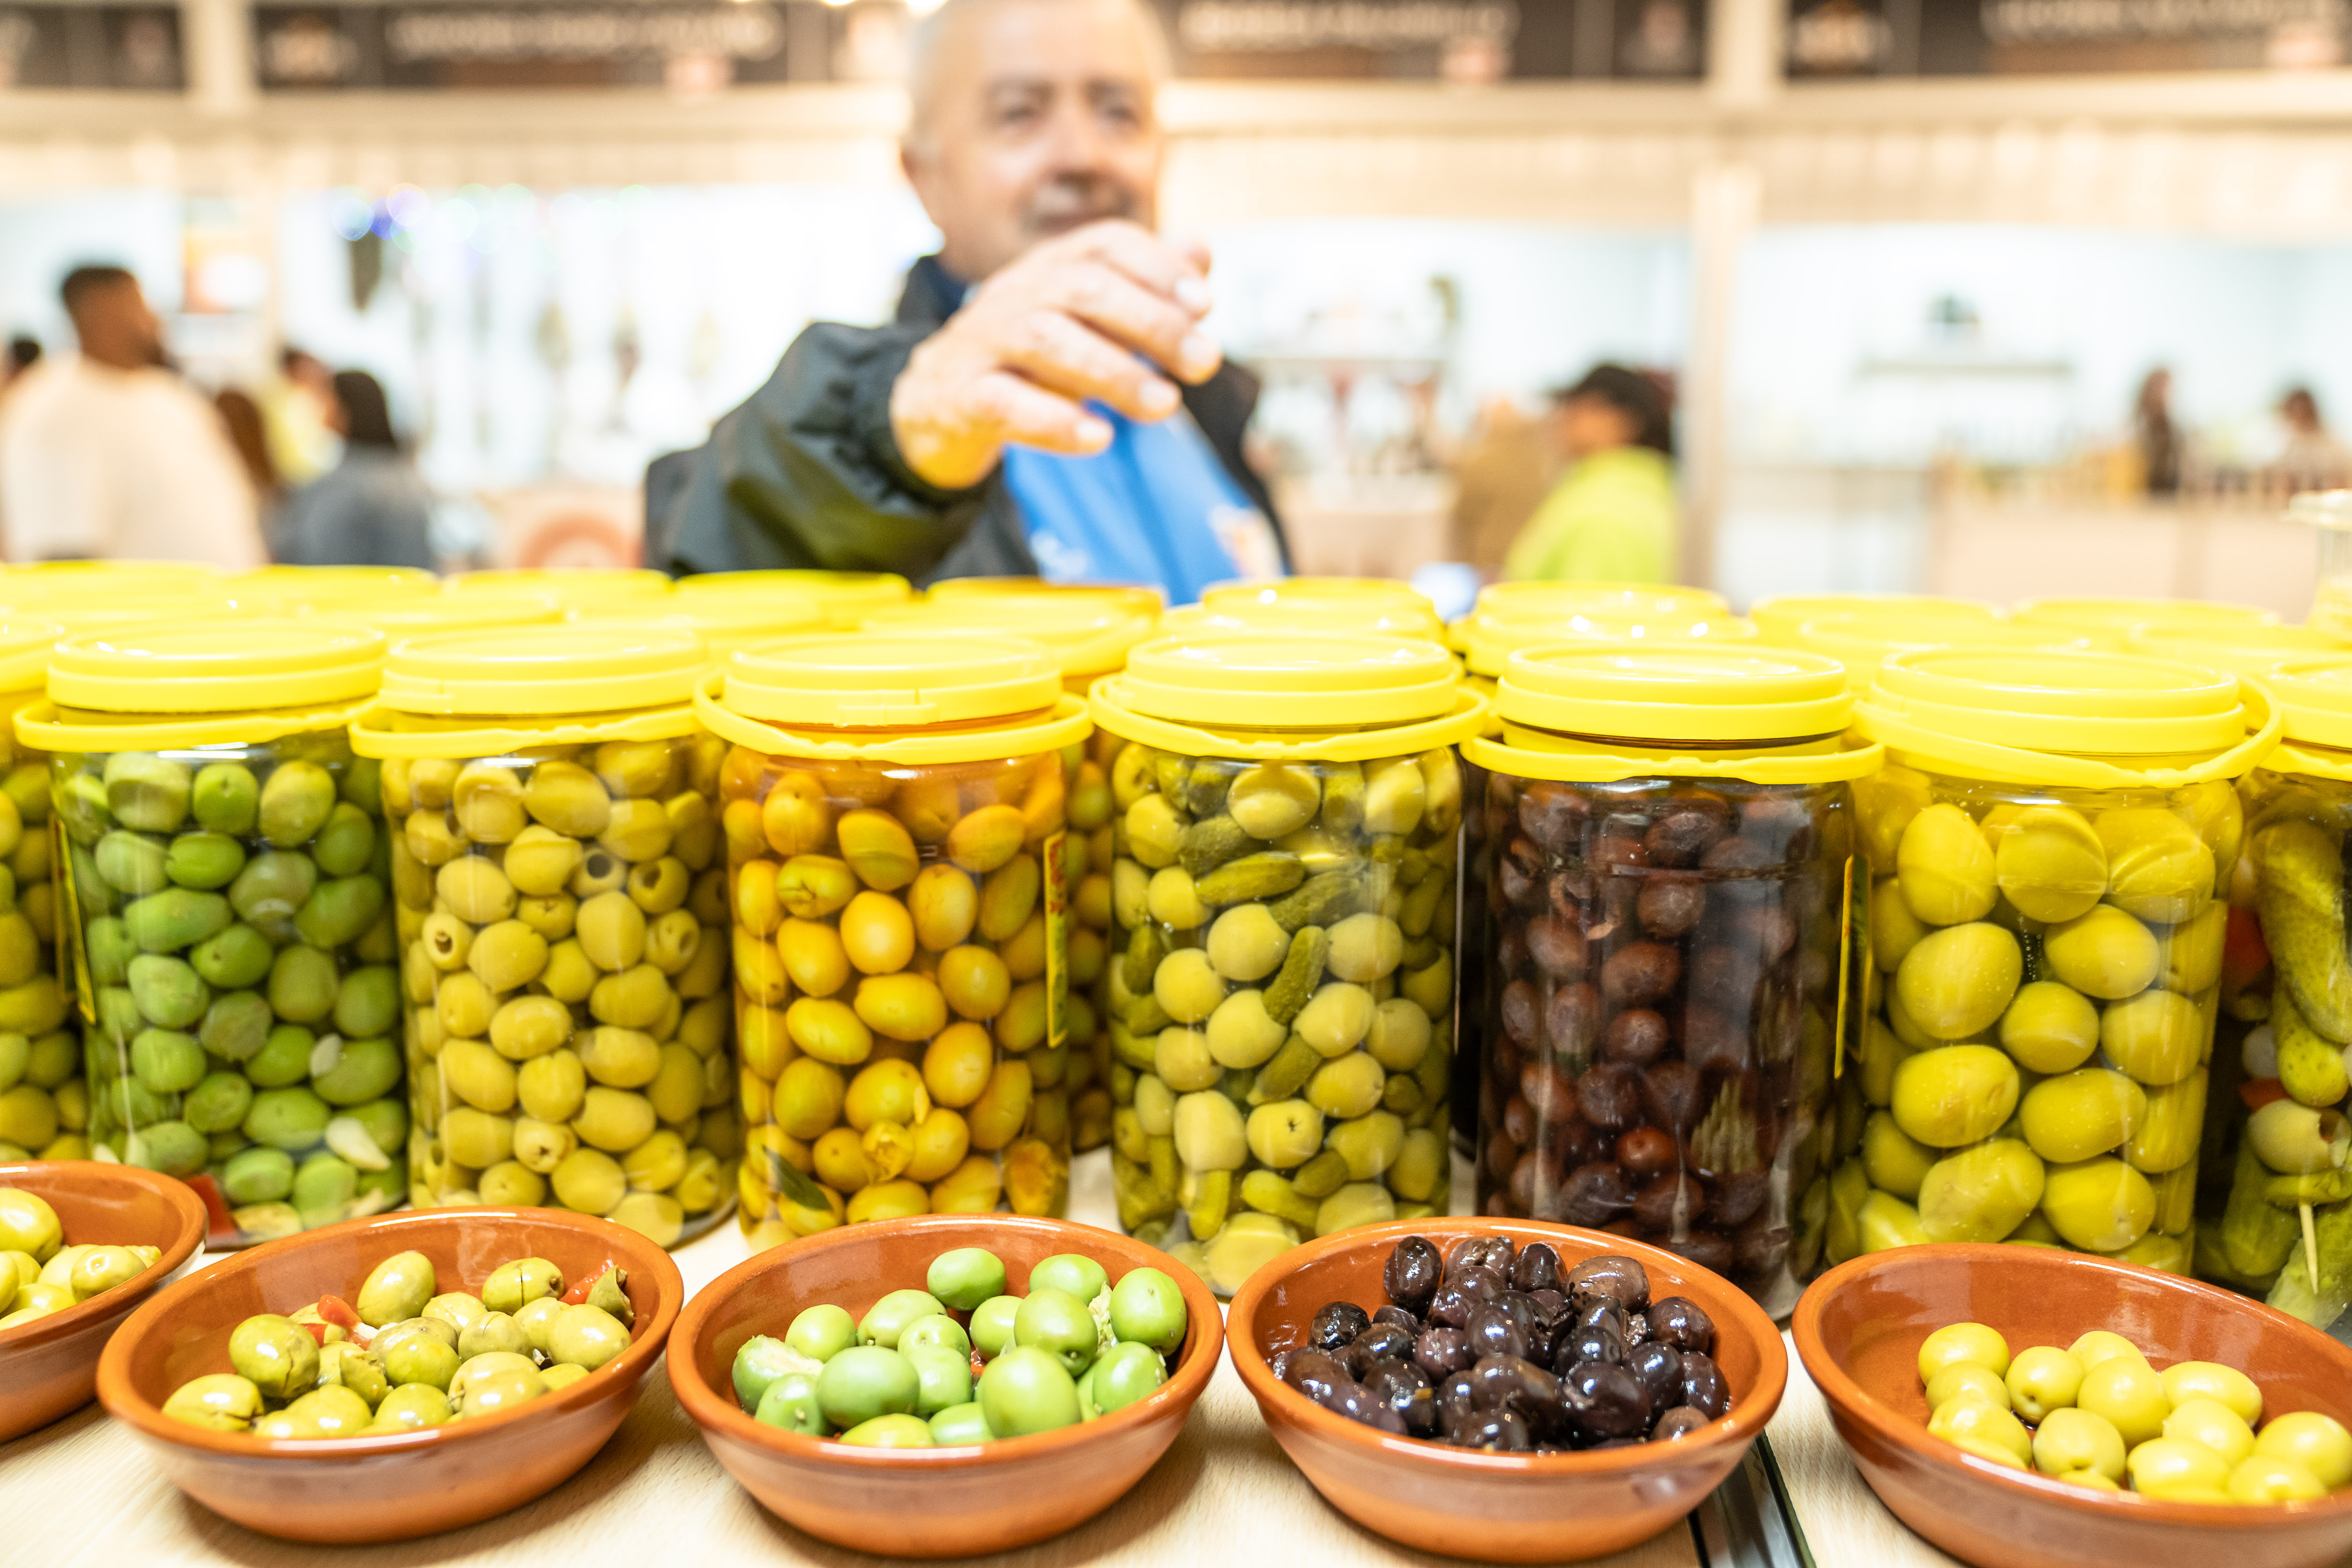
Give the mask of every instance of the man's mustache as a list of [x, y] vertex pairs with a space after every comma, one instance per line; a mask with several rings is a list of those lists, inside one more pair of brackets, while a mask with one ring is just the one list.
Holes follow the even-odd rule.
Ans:
[[1033, 229], [1054, 232], [1107, 219], [1137, 217], [1143, 208], [1139, 193], [1114, 180], [1060, 180], [1042, 187], [1027, 206], [1026, 223]]

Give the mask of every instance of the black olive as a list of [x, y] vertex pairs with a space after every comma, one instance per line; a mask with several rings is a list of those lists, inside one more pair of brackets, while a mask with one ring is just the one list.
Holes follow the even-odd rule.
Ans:
[[[1516, 1248], [1507, 1237], [1489, 1236], [1468, 1238], [1465, 1244], [1458, 1244], [1461, 1267], [1484, 1267], [1507, 1279], [1514, 1268]], [[1447, 1274], [1451, 1279], [1456, 1271], [1454, 1259], [1449, 1258]]]
[[1681, 1350], [1711, 1353], [1715, 1342], [1715, 1330], [1710, 1317], [1695, 1302], [1684, 1297], [1667, 1297], [1650, 1306], [1646, 1316], [1650, 1337]]
[[1623, 1308], [1612, 1298], [1602, 1297], [1587, 1300], [1575, 1310], [1574, 1318], [1575, 1326], [1585, 1328], [1605, 1328], [1622, 1342], [1625, 1342], [1630, 1320]]
[[1448, 1286], [1466, 1292], [1484, 1301], [1491, 1302], [1498, 1300], [1508, 1289], [1505, 1274], [1477, 1264], [1469, 1264], [1449, 1276]]
[[1408, 1434], [1426, 1438], [1437, 1431], [1439, 1415], [1433, 1382], [1421, 1369], [1412, 1363], [1386, 1358], [1374, 1365], [1361, 1382], [1366, 1394], [1386, 1405], [1402, 1417]]
[[1415, 1236], [1403, 1238], [1394, 1247], [1383, 1268], [1383, 1285], [1390, 1301], [1417, 1315], [1426, 1315], [1431, 1296], [1440, 1283], [1444, 1262], [1434, 1245], [1425, 1237]]
[[1465, 1290], [1455, 1284], [1448, 1283], [1438, 1288], [1424, 1316], [1430, 1325], [1459, 1329], [1465, 1326], [1473, 1310], [1485, 1303], [1484, 1299]]
[[1528, 1424], [1517, 1415], [1506, 1410], [1477, 1412], [1475, 1416], [1448, 1429], [1448, 1441], [1455, 1446], [1489, 1451], [1517, 1453], [1532, 1451], [1534, 1445]]
[[1522, 1292], [1532, 1293], [1538, 1290], [1558, 1289], [1560, 1278], [1559, 1255], [1549, 1245], [1538, 1242], [1520, 1249], [1512, 1269], [1511, 1281], [1514, 1289]]
[[1360, 1384], [1350, 1383], [1334, 1401], [1325, 1406], [1360, 1424], [1401, 1435], [1406, 1432], [1407, 1426], [1403, 1415]]
[[1565, 1278], [1564, 1284], [1572, 1297], [1588, 1300], [1600, 1295], [1613, 1299], [1630, 1313], [1645, 1310], [1649, 1304], [1649, 1283], [1644, 1268], [1634, 1259], [1618, 1255], [1599, 1255], [1576, 1265]]
[[1469, 1342], [1478, 1356], [1504, 1356], [1525, 1360], [1529, 1348], [1528, 1337], [1513, 1321], [1509, 1312], [1499, 1303], [1484, 1304], [1473, 1313], [1465, 1331]]
[[1730, 1412], [1732, 1396], [1727, 1381], [1709, 1354], [1694, 1350], [1683, 1352], [1683, 1374], [1682, 1403], [1711, 1419], [1720, 1418]]
[[1583, 1433], [1598, 1438], [1639, 1437], [1649, 1428], [1652, 1401], [1644, 1384], [1625, 1367], [1614, 1363], [1587, 1363], [1573, 1368], [1561, 1382], [1570, 1420]]
[[1466, 1368], [1438, 1381], [1435, 1398], [1438, 1410], [1440, 1431], [1446, 1431], [1462, 1420], [1468, 1418], [1478, 1407], [1476, 1401], [1477, 1386]]
[[1331, 1392], [1354, 1381], [1338, 1361], [1328, 1353], [1312, 1349], [1301, 1348], [1291, 1352], [1285, 1372], [1285, 1382], [1318, 1404], [1325, 1403]]
[[1399, 1306], [1391, 1303], [1381, 1308], [1372, 1314], [1374, 1325], [1391, 1325], [1403, 1331], [1409, 1335], [1417, 1336], [1424, 1326], [1417, 1314]]
[[1630, 1348], [1623, 1364], [1645, 1384], [1654, 1408], [1663, 1409], [1681, 1404], [1683, 1363], [1681, 1353], [1669, 1345], [1653, 1342]]
[[1360, 1307], [1347, 1301], [1333, 1301], [1326, 1304], [1315, 1313], [1308, 1329], [1307, 1342], [1317, 1349], [1333, 1352], [1346, 1345], [1370, 1326], [1370, 1314]]
[[1412, 1360], [1433, 1379], [1441, 1379], [1456, 1373], [1466, 1372], [1477, 1358], [1466, 1332], [1457, 1327], [1437, 1326], [1424, 1331], [1414, 1342]]
[[1704, 1428], [1710, 1424], [1708, 1418], [1697, 1411], [1687, 1406], [1678, 1406], [1665, 1412], [1659, 1419], [1651, 1435], [1653, 1441], [1670, 1440]]
[[1392, 1324], [1376, 1322], [1350, 1342], [1352, 1347], [1362, 1347], [1371, 1358], [1390, 1357], [1406, 1359], [1411, 1357], [1416, 1335]]

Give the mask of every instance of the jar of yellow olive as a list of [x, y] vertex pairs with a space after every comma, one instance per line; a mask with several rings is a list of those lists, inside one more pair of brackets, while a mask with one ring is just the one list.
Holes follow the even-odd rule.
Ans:
[[[1158, 609], [1157, 591], [1143, 588], [1082, 585], [1051, 586], [1013, 578], [985, 592], [965, 586], [934, 593], [919, 604], [877, 612], [865, 621], [867, 630], [957, 637], [1013, 637], [1042, 643], [1055, 659], [1066, 690], [1083, 699], [1095, 680], [1122, 669], [1129, 648], [1153, 636]], [[1106, 757], [1092, 754], [1078, 763], [1068, 782], [1065, 856], [1072, 906], [1067, 944], [1071, 1059], [1068, 1085], [1073, 1152], [1087, 1152], [1109, 1142], [1111, 1114], [1108, 1014], [1104, 997], [1110, 925], [1111, 807]], [[1123, 743], [1098, 732], [1087, 742], [1091, 752]]]
[[1886, 766], [1853, 787], [1869, 879], [1861, 1027], [1838, 1079], [1837, 1159], [1827, 1191], [1826, 1260], [1915, 1242], [2030, 1242], [2072, 1248], [2182, 1273], [2189, 1268], [2197, 1174], [2228, 924], [2227, 893], [2244, 843], [2245, 815], [2234, 784], [2276, 744], [2280, 726], [2262, 689], [2224, 670], [2105, 652], [1955, 647], [1888, 656], [1856, 710], [1856, 731], [1885, 745]]
[[1115, 847], [1110, 891], [1116, 931], [1109, 982], [1114, 1185], [1123, 1227], [1177, 1254], [1224, 1293], [1279, 1250], [1353, 1225], [1444, 1214], [1449, 1201], [1449, 1101], [1455, 1014], [1462, 777], [1454, 748], [1486, 722], [1487, 700], [1460, 685], [1454, 659], [1438, 643], [1333, 631], [1270, 629], [1167, 637], [1132, 650], [1126, 672], [1097, 683], [1089, 705], [1098, 726], [1126, 741], [1111, 762]]
[[408, 1142], [410, 1194], [418, 1205], [543, 1205], [602, 1215], [667, 1246], [707, 1228], [726, 1212], [742, 1139], [734, 1107], [725, 878], [716, 801], [723, 744], [696, 724], [689, 698], [709, 659], [698, 638], [629, 625], [481, 628], [403, 641], [386, 663], [382, 700], [351, 727], [353, 749], [381, 761], [415, 1126]]
[[1091, 726], [1044, 646], [1024, 640], [867, 634], [799, 637], [737, 653], [698, 690], [697, 714], [730, 746], [719, 773], [734, 921], [734, 968], [746, 1156], [740, 1174], [740, 1224], [756, 1245], [771, 1245], [835, 1226], [930, 1212], [1060, 1214], [1066, 1205], [1069, 1155], [1068, 861], [1067, 789]]
[[[353, 755], [344, 728], [376, 691], [385, 639], [373, 630], [319, 620], [255, 618], [151, 624], [68, 637], [50, 655], [46, 700], [17, 712], [16, 739], [49, 754], [54, 838], [62, 859], [58, 924], [69, 955], [83, 1027], [92, 1154], [182, 1177], [215, 1200], [214, 1247], [258, 1242], [394, 1207], [408, 1193], [399, 1159], [407, 1133], [388, 864], [373, 764]], [[9, 1026], [58, 1028], [68, 1002], [60, 995]]]
[[35, 617], [0, 619], [0, 715], [9, 721], [0, 728], [0, 1159], [88, 1159], [89, 1097], [79, 1041], [67, 1022], [71, 983], [57, 963], [58, 908], [53, 880], [47, 756], [15, 741], [13, 715], [43, 698], [47, 658], [62, 629]]

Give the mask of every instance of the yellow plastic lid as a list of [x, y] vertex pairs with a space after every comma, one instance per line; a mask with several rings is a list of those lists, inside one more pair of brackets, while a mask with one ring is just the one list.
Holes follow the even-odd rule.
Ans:
[[1162, 636], [1215, 637], [1254, 633], [1356, 635], [1443, 642], [1446, 631], [1431, 604], [1367, 597], [1360, 600], [1267, 604], [1233, 598], [1213, 607], [1205, 604], [1173, 608], [1160, 617], [1158, 629]]
[[47, 670], [54, 647], [66, 632], [61, 625], [27, 618], [0, 618], [0, 696], [45, 690]]
[[48, 664], [47, 693], [58, 708], [119, 714], [218, 714], [348, 704], [374, 693], [385, 658], [383, 635], [364, 627], [289, 618], [255, 617], [153, 623], [110, 631], [77, 633], [58, 644]]
[[2178, 629], [2190, 626], [2271, 626], [2280, 624], [2284, 616], [2254, 605], [2188, 599], [2120, 597], [2074, 597], [2028, 600], [2016, 606], [2013, 619], [2066, 626], [2119, 639], [2141, 625], [2162, 622]]
[[1053, 709], [1061, 694], [1060, 674], [1050, 652], [1040, 643], [1017, 638], [909, 635], [835, 635], [792, 637], [738, 651], [729, 659], [719, 702], [731, 713], [798, 730], [908, 730], [935, 726], [982, 724]]
[[10, 564], [0, 568], [0, 595], [14, 596], [20, 584], [41, 591], [88, 592], [93, 587], [111, 592], [146, 593], [185, 589], [197, 584], [214, 585], [229, 580], [220, 569], [205, 563], [162, 561], [99, 561], [75, 560]]
[[2238, 776], [2276, 742], [2280, 724], [2267, 694], [2227, 671], [2173, 661], [2100, 651], [2033, 651], [1948, 647], [1893, 655], [1882, 665], [1875, 684], [1855, 710], [1860, 732], [1920, 760], [1922, 765], [1983, 778], [2033, 784], [2116, 787]]
[[610, 629], [622, 626], [699, 638], [710, 662], [722, 663], [737, 650], [822, 627], [829, 622], [825, 608], [814, 600], [800, 595], [774, 595], [747, 593], [706, 595], [650, 605], [633, 601], [575, 607], [565, 617], [572, 623]]
[[865, 629], [891, 636], [1015, 638], [1041, 643], [1052, 653], [1064, 679], [1085, 679], [1122, 668], [1129, 649], [1154, 636], [1156, 614], [1141, 614], [1112, 598], [1093, 599], [1080, 595], [1027, 595], [1009, 593], [953, 595], [871, 613], [860, 622]]
[[551, 623], [562, 618], [562, 612], [544, 597], [486, 593], [465, 595], [441, 593], [429, 595], [407, 595], [375, 604], [338, 603], [318, 606], [307, 614], [373, 626], [395, 642], [415, 637], [476, 627]]
[[2319, 627], [2284, 625], [2263, 626], [2239, 624], [2147, 622], [2135, 628], [2126, 637], [2126, 651], [2225, 668], [2242, 676], [2259, 675], [2283, 661], [2322, 658], [2331, 655], [2352, 655], [2352, 640]]
[[1013, 596], [1097, 601], [1156, 619], [1165, 605], [1165, 596], [1159, 587], [1143, 584], [1096, 583], [1055, 583], [1033, 576], [947, 578], [931, 585], [925, 595], [926, 602], [953, 601], [977, 597]]
[[394, 711], [423, 716], [540, 718], [677, 707], [691, 700], [696, 678], [709, 663], [700, 641], [691, 635], [628, 626], [575, 625], [488, 626], [466, 632], [417, 636], [399, 643], [385, 662], [380, 706]]
[[310, 608], [349, 605], [363, 609], [375, 605], [440, 594], [440, 579], [432, 573], [419, 569], [396, 567], [270, 565], [226, 578], [222, 585], [238, 605], [250, 604], [266, 613], [289, 614]]
[[1891, 654], [1945, 647], [2089, 649], [2093, 641], [2060, 626], [1989, 619], [1968, 614], [1948, 615], [1931, 605], [1915, 608], [1883, 606], [1864, 610], [1849, 610], [1807, 621], [1782, 645], [1833, 658], [1845, 666], [1853, 689], [1858, 694], [1868, 691], [1884, 659]]
[[1266, 759], [1356, 760], [1423, 751], [1475, 735], [1492, 715], [1486, 698], [1461, 685], [1454, 658], [1435, 641], [1296, 628], [1251, 632], [1211, 631], [1193, 636], [1160, 637], [1130, 650], [1126, 671], [1096, 681], [1088, 701], [1097, 724], [1118, 735], [1192, 754]]
[[1431, 606], [1429, 598], [1401, 580], [1391, 578], [1327, 575], [1302, 575], [1264, 580], [1230, 580], [1207, 585], [1202, 592], [1200, 603], [1212, 607], [1223, 604], [1286, 605], [1298, 606], [1387, 601]]
[[631, 599], [667, 597], [674, 590], [668, 575], [652, 569], [542, 568], [479, 569], [446, 579], [446, 591], [457, 594], [496, 593], [544, 596], [562, 607]]
[[1514, 619], [1478, 613], [1455, 623], [1451, 629], [1452, 645], [1463, 653], [1468, 672], [1475, 677], [1500, 678], [1510, 655], [1519, 648], [1571, 640], [1652, 643], [1685, 640], [1720, 644], [1755, 641], [1759, 634], [1753, 623], [1723, 611], [1682, 610], [1670, 613], [1591, 609], [1553, 616]]
[[1504, 721], [1571, 735], [1714, 745], [1834, 736], [1847, 727], [1853, 703], [1843, 667], [1832, 658], [1799, 652], [1665, 642], [1642, 647], [1553, 642], [1518, 649], [1510, 656], [1497, 687], [1496, 708]]
[[884, 605], [906, 601], [913, 593], [907, 578], [888, 573], [803, 569], [761, 569], [695, 574], [679, 579], [675, 586], [679, 594], [694, 595], [751, 592], [764, 595], [798, 595], [818, 598], [829, 605]]
[[[2298, 658], [2278, 663], [2262, 678], [2280, 708], [2285, 742], [2267, 765], [2280, 772], [2309, 772], [2337, 779], [2352, 779], [2352, 651], [2339, 650], [2326, 657]], [[2337, 754], [2322, 757], [2303, 750], [2318, 747]]]
[[1795, 647], [1798, 629], [1807, 622], [1839, 614], [1902, 614], [1932, 615], [1945, 620], [1996, 621], [2001, 617], [1998, 607], [1989, 603], [1949, 596], [1927, 595], [1855, 593], [1772, 596], [1756, 602], [1748, 612], [1766, 641]]
[[1730, 614], [1729, 601], [1710, 591], [1691, 586], [1629, 582], [1511, 581], [1490, 584], [1481, 589], [1473, 613], [1499, 619], [1546, 618], [1588, 613], [1626, 613], [1643, 616], [1706, 616]]

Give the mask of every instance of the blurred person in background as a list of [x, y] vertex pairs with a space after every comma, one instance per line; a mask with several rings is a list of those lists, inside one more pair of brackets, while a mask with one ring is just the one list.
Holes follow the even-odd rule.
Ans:
[[286, 500], [271, 538], [273, 557], [280, 563], [306, 565], [434, 566], [429, 536], [433, 496], [394, 435], [384, 391], [373, 374], [350, 369], [331, 376], [329, 425], [342, 440], [342, 458], [333, 469], [296, 490]]
[[37, 339], [26, 334], [16, 334], [10, 338], [6, 345], [5, 360], [0, 360], [0, 400], [4, 400], [8, 390], [16, 386], [43, 356], [43, 346]]
[[2158, 367], [2147, 372], [2137, 395], [2133, 417], [2134, 439], [2140, 459], [2147, 494], [2165, 497], [2177, 494], [2180, 488], [2182, 451], [2181, 436], [2169, 410], [2172, 379], [2168, 368]]
[[1508, 551], [1504, 574], [1518, 580], [1674, 582], [1680, 522], [1674, 485], [1670, 399], [1656, 379], [1622, 366], [1604, 363], [1555, 396], [1554, 433], [1570, 466]]
[[659, 459], [647, 474], [648, 559], [681, 573], [770, 566], [888, 570], [917, 579], [1009, 574], [1156, 584], [1177, 604], [1220, 578], [1279, 575], [1286, 561], [1266, 490], [1241, 451], [1258, 383], [1229, 363], [1199, 324], [1211, 304], [1206, 252], [1153, 234], [1164, 139], [1154, 108], [1167, 52], [1153, 13], [1139, 0], [948, 0], [916, 24], [909, 45], [910, 119], [900, 162], [943, 243], [911, 269], [892, 325], [873, 330], [819, 322], [800, 334], [766, 385], [717, 424], [703, 448]]
[[2337, 489], [2352, 480], [2352, 449], [2326, 429], [2314, 393], [2300, 385], [2288, 391], [2279, 404], [2278, 415], [2286, 430], [2286, 439], [2273, 466], [2289, 489], [2297, 490]]
[[1451, 517], [1450, 558], [1472, 564], [1485, 580], [1499, 575], [1511, 545], [1546, 497], [1556, 458], [1543, 421], [1528, 416], [1510, 398], [1497, 396], [1487, 403], [1453, 464], [1458, 490]]
[[341, 450], [331, 418], [335, 400], [331, 374], [325, 363], [300, 348], [289, 345], [280, 349], [278, 373], [261, 390], [258, 400], [267, 430], [272, 468], [287, 486], [300, 486], [333, 468]]
[[79, 354], [44, 361], [23, 377], [0, 416], [0, 525], [9, 559], [20, 561], [70, 558], [184, 560], [240, 568], [263, 562], [255, 494], [215, 406], [167, 367], [159, 321], [131, 273], [118, 266], [84, 266], [67, 275], [60, 294], [79, 342]]
[[271, 540], [276, 513], [284, 498], [284, 488], [269, 453], [265, 418], [256, 399], [238, 388], [225, 388], [216, 394], [213, 401], [255, 494], [259, 521], [265, 542]]

